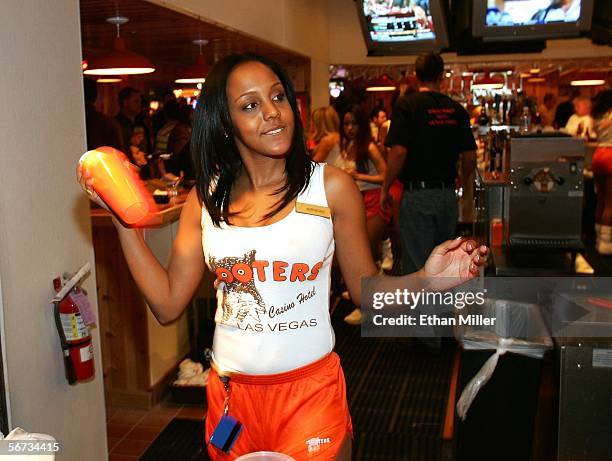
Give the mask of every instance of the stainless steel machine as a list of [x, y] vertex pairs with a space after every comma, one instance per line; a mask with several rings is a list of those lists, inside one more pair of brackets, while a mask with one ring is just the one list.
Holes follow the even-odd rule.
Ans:
[[[492, 255], [489, 273], [508, 276], [559, 276], [573, 274], [575, 253], [583, 247], [581, 240], [582, 207], [584, 190], [583, 171], [585, 142], [560, 133], [528, 134], [511, 133], [505, 135], [505, 140], [497, 145], [503, 145], [501, 168], [494, 171], [479, 171], [476, 178], [474, 235], [477, 239], [490, 245]], [[492, 231], [501, 230], [502, 236]]]
[[559, 134], [540, 134], [536, 135], [511, 135], [509, 142], [508, 161], [509, 171], [507, 187], [508, 192], [504, 204], [504, 218], [507, 244], [512, 247], [533, 247], [575, 249], [582, 248], [581, 231], [583, 192], [583, 169], [585, 145], [583, 140]]

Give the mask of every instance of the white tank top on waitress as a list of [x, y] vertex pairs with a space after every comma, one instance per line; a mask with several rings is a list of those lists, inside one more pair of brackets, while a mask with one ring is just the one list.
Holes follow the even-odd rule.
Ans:
[[[288, 371], [312, 363], [332, 351], [335, 340], [329, 312], [330, 271], [334, 250], [333, 226], [330, 218], [298, 212], [295, 208], [284, 218], [272, 224], [258, 227], [229, 226], [222, 222], [220, 228], [214, 226], [204, 206], [202, 212], [202, 232], [204, 256], [207, 265], [221, 282], [217, 290], [216, 326], [213, 343], [213, 359], [220, 370], [254, 374], [272, 374]], [[308, 188], [299, 194], [296, 202], [328, 207], [324, 186], [324, 165], [315, 164]]]

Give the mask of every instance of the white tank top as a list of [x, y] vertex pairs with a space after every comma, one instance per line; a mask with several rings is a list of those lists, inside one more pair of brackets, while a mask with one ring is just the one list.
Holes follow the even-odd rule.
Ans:
[[339, 167], [341, 167], [339, 165], [342, 160], [341, 154], [340, 147], [339, 143], [336, 143], [330, 151], [325, 161], [325, 163]]
[[[326, 163], [337, 167], [343, 170], [347, 171], [356, 169], [356, 161], [347, 158], [346, 151], [342, 152], [338, 143], [330, 152], [326, 161]], [[382, 185], [360, 180], [355, 180], [356, 184], [361, 192], [368, 190], [381, 188]], [[377, 175], [378, 172], [373, 162], [369, 158], [367, 164], [368, 169], [366, 174], [371, 175]]]
[[[220, 281], [217, 291], [216, 325], [213, 343], [213, 359], [220, 370], [254, 374], [272, 374], [288, 371], [314, 362], [333, 350], [335, 340], [329, 312], [330, 271], [334, 250], [333, 225], [331, 219], [299, 212], [294, 208], [285, 218], [272, 224], [258, 227], [231, 226], [221, 222], [221, 228], [214, 226], [204, 206], [202, 212], [202, 232], [204, 257], [208, 267]], [[315, 164], [308, 188], [299, 194], [296, 202], [328, 207], [324, 186], [324, 164]]]

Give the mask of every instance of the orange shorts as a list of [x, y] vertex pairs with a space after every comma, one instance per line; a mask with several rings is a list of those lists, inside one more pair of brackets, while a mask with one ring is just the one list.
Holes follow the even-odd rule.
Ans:
[[596, 149], [593, 155], [592, 162], [592, 169], [594, 174], [601, 175], [612, 175], [612, 147], [605, 146], [601, 146]]
[[[375, 189], [370, 189], [362, 192], [366, 214], [366, 218], [370, 219], [378, 215], [382, 217], [384, 221], [388, 224], [392, 221], [392, 209], [382, 209], [380, 206], [380, 195], [381, 189], [377, 188]], [[396, 180], [391, 185], [389, 192], [394, 203], [400, 203], [403, 192], [403, 184]]]
[[[271, 375], [254, 375], [232, 374], [230, 382], [231, 392], [229, 414], [243, 424], [243, 428], [229, 455], [208, 444], [208, 452], [211, 460], [232, 460], [247, 453], [259, 451], [274, 451], [286, 454], [297, 460], [335, 460], [346, 437], [352, 436], [352, 426], [347, 403], [345, 381], [338, 355], [333, 352], [309, 365], [287, 372]], [[208, 441], [223, 412], [225, 390], [216, 372], [211, 368], [207, 388], [208, 409], [206, 421], [206, 440]]]

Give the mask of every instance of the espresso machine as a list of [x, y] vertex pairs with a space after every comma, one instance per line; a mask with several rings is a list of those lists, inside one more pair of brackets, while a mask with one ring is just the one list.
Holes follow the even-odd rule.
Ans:
[[560, 275], [559, 262], [550, 262], [551, 270], [546, 270], [546, 260], [555, 255], [569, 253], [572, 260], [566, 264], [571, 265], [577, 251], [583, 248], [581, 237], [583, 196], [584, 192], [583, 175], [585, 141], [557, 132], [549, 133], [525, 134], [513, 132], [508, 133], [504, 142], [502, 166], [493, 177], [485, 172], [477, 175], [475, 199], [476, 221], [475, 236], [491, 246], [494, 274], [511, 276]]
[[533, 135], [511, 135], [509, 142], [509, 171], [507, 188], [508, 192], [504, 205], [505, 222], [507, 234], [506, 241], [511, 248], [582, 249], [581, 234], [583, 189], [584, 140], [560, 134], [535, 134]]

